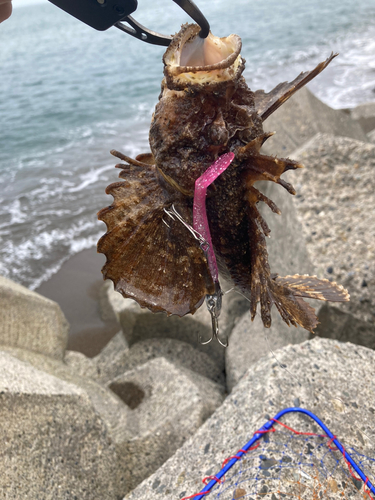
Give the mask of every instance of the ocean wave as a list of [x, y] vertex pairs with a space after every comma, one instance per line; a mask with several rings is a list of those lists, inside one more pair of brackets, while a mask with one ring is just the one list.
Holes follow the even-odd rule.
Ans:
[[60, 229], [56, 228], [52, 230], [42, 231], [30, 237], [27, 240], [23, 239], [18, 242], [8, 239], [6, 243], [2, 245], [2, 258], [0, 264], [0, 274], [10, 278], [32, 289], [36, 288], [53, 274], [58, 271], [65, 260], [79, 251], [94, 246], [103, 232], [100, 228], [98, 221], [84, 220], [79, 220], [70, 226], [64, 229]]
[[80, 178], [82, 182], [78, 185], [74, 187], [68, 188], [67, 191], [71, 193], [83, 190], [83, 189], [92, 184], [96, 183], [101, 177], [102, 173], [113, 169], [113, 165], [108, 165], [103, 167], [95, 169], [91, 169], [90, 171], [80, 175]]

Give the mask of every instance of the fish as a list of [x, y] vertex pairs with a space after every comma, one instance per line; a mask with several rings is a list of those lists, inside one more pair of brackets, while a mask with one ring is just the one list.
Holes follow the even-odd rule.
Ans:
[[[150, 152], [140, 154], [134, 159], [112, 149], [112, 154], [124, 162], [117, 165], [121, 181], [110, 184], [105, 191], [114, 198], [112, 204], [98, 212], [98, 219], [106, 223], [107, 231], [98, 242], [98, 252], [106, 255], [106, 263], [102, 270], [104, 278], [112, 280], [116, 291], [154, 312], [182, 316], [193, 313], [206, 301], [214, 320], [219, 315], [222, 292], [215, 270], [249, 300], [250, 315], [253, 321], [259, 304], [261, 318], [266, 329], [271, 326], [271, 310], [274, 305], [286, 323], [313, 332], [318, 323], [315, 311], [303, 298], [342, 302], [349, 300], [349, 294], [341, 285], [312, 276], [298, 274], [282, 277], [270, 270], [266, 242], [270, 229], [258, 209], [257, 204], [263, 202], [275, 213], [280, 214], [279, 208], [254, 185], [258, 181], [275, 182], [294, 196], [296, 192], [292, 185], [281, 178], [282, 173], [303, 167], [298, 161], [266, 155], [261, 152], [261, 146], [274, 134], [263, 130], [264, 121], [295, 93], [327, 67], [337, 54], [332, 54], [312, 70], [302, 73], [291, 82], [281, 83], [269, 92], [250, 90], [243, 76], [245, 61], [241, 55], [242, 39], [234, 34], [219, 39], [211, 33], [204, 39], [199, 37], [200, 27], [194, 24], [185, 24], [173, 38], [163, 57], [164, 72], [159, 99], [152, 117], [149, 134]], [[204, 204], [199, 207], [209, 225], [198, 226], [194, 218], [197, 199], [197, 185], [212, 169], [221, 170], [204, 194]], [[204, 235], [196, 228], [205, 226], [209, 234]]]

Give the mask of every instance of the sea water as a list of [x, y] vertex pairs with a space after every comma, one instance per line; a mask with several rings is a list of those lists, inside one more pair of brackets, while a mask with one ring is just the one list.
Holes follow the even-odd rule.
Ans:
[[[157, 101], [162, 77], [162, 56], [164, 48], [143, 43], [114, 28], [100, 33], [78, 21], [47, 2], [36, 5], [15, 8], [12, 17], [0, 26], [0, 273], [32, 289], [55, 273], [69, 256], [92, 246], [105, 231], [105, 225], [95, 219], [97, 211], [111, 202], [112, 198], [104, 194], [105, 186], [117, 180], [116, 161], [109, 153], [110, 149], [117, 149], [132, 157], [148, 150], [148, 129], [153, 109]], [[320, 76], [310, 84], [310, 89], [321, 99], [334, 108], [352, 107], [360, 103], [375, 100], [375, 0], [244, 0], [196, 0], [209, 21], [214, 34], [220, 36], [237, 33], [243, 40], [242, 53], [246, 60], [245, 78], [252, 89], [263, 88], [268, 91], [279, 82], [292, 79], [302, 71], [310, 70], [333, 51], [341, 53]], [[172, 0], [139, 0], [139, 9], [132, 15], [150, 29], [166, 34], [178, 32], [180, 24], [190, 19]]]

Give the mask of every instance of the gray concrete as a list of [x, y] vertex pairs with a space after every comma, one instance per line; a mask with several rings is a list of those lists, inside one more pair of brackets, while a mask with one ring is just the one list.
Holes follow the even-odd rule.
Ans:
[[[170, 338], [185, 342], [211, 357], [221, 372], [224, 368], [224, 353], [225, 349], [216, 342], [212, 342], [208, 345], [201, 345], [199, 338], [205, 340], [211, 338], [211, 318], [204, 303], [194, 315], [187, 315], [182, 318], [175, 316], [168, 317], [162, 313], [152, 313], [146, 309], [141, 307], [131, 299], [124, 299], [119, 293], [114, 291], [112, 282], [107, 282], [102, 293], [102, 308], [107, 311], [112, 309], [120, 324], [127, 343], [131, 346], [140, 341], [153, 338]], [[223, 338], [229, 336], [235, 322], [248, 308], [245, 299], [236, 293], [229, 293], [223, 297], [223, 307], [220, 318], [220, 331]], [[223, 290], [229, 288], [224, 283]]]
[[345, 307], [340, 308], [333, 304], [324, 304], [319, 311], [318, 316], [320, 323], [315, 331], [318, 336], [327, 338], [336, 339], [345, 342], [349, 342], [368, 347], [375, 350], [375, 327], [373, 323], [365, 321], [359, 316], [355, 314], [351, 314], [343, 308]]
[[[80, 394], [84, 394], [87, 399], [107, 430], [109, 437], [114, 444], [111, 459], [114, 465], [114, 473], [111, 480], [116, 491], [124, 494], [153, 472], [183, 444], [213, 412], [223, 402], [224, 388], [208, 379], [189, 370], [176, 366], [163, 358], [151, 359], [111, 380], [104, 386], [92, 379], [101, 379], [94, 359], [86, 358], [81, 354], [67, 352], [67, 362], [62, 363], [42, 355], [16, 348], [3, 347], [8, 351], [3, 356], [13, 355], [30, 369], [39, 372], [42, 382], [44, 376], [53, 378], [57, 384], [69, 383]], [[71, 415], [65, 425], [75, 425]], [[3, 377], [8, 386], [12, 381], [11, 377]], [[107, 353], [113, 349], [107, 347]]]
[[[102, 383], [104, 383], [154, 358], [163, 357], [178, 367], [183, 367], [208, 378], [221, 385], [225, 385], [224, 372], [218, 368], [214, 360], [204, 352], [199, 351], [189, 344], [175, 339], [165, 338], [159, 338], [149, 339], [135, 343], [130, 349], [120, 348], [113, 352], [112, 356], [108, 356], [112, 344], [120, 345], [119, 339], [120, 334], [124, 338], [121, 333], [115, 336], [101, 353], [91, 361], [95, 364], [96, 369], [92, 376]], [[82, 360], [82, 369], [87, 361]]]
[[114, 379], [108, 385], [112, 390], [121, 395], [129, 405], [128, 398], [133, 397], [132, 414], [133, 431], [134, 435], [130, 438], [126, 433], [117, 432], [113, 438], [116, 445], [117, 454], [122, 467], [127, 489], [133, 488], [160, 467], [188, 438], [192, 436], [203, 423], [221, 404], [223, 400], [223, 388], [204, 377], [185, 369], [179, 368], [163, 358], [156, 358]]
[[375, 144], [375, 129], [373, 130], [367, 134], [367, 137], [368, 141]]
[[83, 353], [75, 351], [69, 351], [69, 350], [65, 352], [64, 363], [72, 372], [81, 377], [88, 378], [97, 379], [99, 370], [95, 361], [96, 358], [90, 358], [86, 357]]
[[375, 344], [375, 202], [375, 145], [343, 137], [336, 137], [326, 134], [318, 134], [292, 154], [305, 164], [305, 168], [297, 172], [288, 172], [285, 177], [296, 185], [297, 195], [294, 200], [299, 220], [302, 224], [308, 252], [317, 269], [319, 276], [335, 281], [345, 286], [349, 291], [351, 298], [349, 303], [335, 304], [334, 307], [349, 316], [334, 319], [325, 309], [319, 316], [321, 323], [316, 331], [320, 336], [330, 336], [335, 332], [336, 338], [347, 340], [374, 348]]
[[[347, 447], [352, 446], [371, 458], [375, 456], [374, 402], [375, 398], [375, 352], [367, 348], [325, 339], [318, 339], [300, 344], [285, 347], [275, 353], [280, 365], [270, 353], [251, 367], [224, 403], [184, 446], [155, 473], [126, 496], [126, 500], [174, 500], [191, 495], [201, 490], [203, 477], [219, 472], [224, 459], [235, 454], [268, 419], [284, 408], [297, 405], [311, 410], [323, 420]], [[262, 482], [270, 491], [287, 488], [287, 498], [303, 494], [301, 498], [312, 499], [314, 489], [320, 499], [316, 478], [299, 479], [298, 470], [294, 470], [296, 476], [293, 481], [269, 484], [266, 476]], [[342, 475], [340, 468], [332, 468], [332, 478], [338, 488], [329, 488], [327, 483], [323, 483], [321, 489], [324, 499], [343, 499], [342, 482], [345, 478], [345, 497], [363, 498], [348, 477]], [[312, 425], [306, 418], [296, 415], [288, 415], [281, 420], [288, 425], [300, 431], [319, 432], [317, 426]], [[223, 486], [228, 486], [229, 473]], [[270, 478], [275, 471], [269, 468]]]
[[100, 498], [106, 500], [117, 500], [121, 491], [116, 490], [117, 480], [117, 470], [113, 459], [115, 452], [105, 425], [95, 410], [85, 391], [74, 385], [32, 367], [29, 363], [23, 362], [4, 352], [0, 352], [0, 483], [1, 497], [5, 499], [24, 499], [63, 500]]
[[62, 359], [67, 345], [69, 326], [58, 304], [6, 278], [0, 276], [0, 345], [19, 347], [44, 354], [56, 359]]
[[[86, 375], [81, 374], [83, 370], [77, 370], [77, 358], [75, 361], [75, 370], [69, 360], [67, 364], [33, 352], [15, 348], [3, 347], [2, 349], [21, 361], [30, 365], [47, 375], [72, 385], [85, 394], [95, 412], [100, 418], [107, 430], [110, 439], [114, 440], [114, 436], [119, 433], [124, 434], [130, 439], [136, 432], [136, 425], [131, 421], [132, 413], [130, 407], [114, 393], [107, 388], [97, 383]], [[115, 490], [124, 494], [127, 490], [125, 480], [120, 462], [119, 474], [112, 477]], [[80, 363], [81, 367], [86, 367], [92, 360], [80, 358]], [[116, 456], [116, 450], [112, 448], [112, 462], [118, 463]], [[67, 425], [74, 425], [74, 419], [67, 419]]]
[[323, 103], [310, 92], [306, 87], [299, 91], [264, 122], [264, 131], [274, 131], [277, 133], [264, 144], [263, 151], [267, 154], [272, 154], [281, 157], [286, 157], [293, 151], [312, 137], [319, 132], [348, 137], [364, 141], [366, 141], [366, 135], [361, 126], [345, 112], [341, 110], [335, 110]]
[[[296, 344], [306, 341], [309, 337], [309, 332], [300, 327], [289, 326], [284, 322], [279, 314], [275, 309], [272, 312], [272, 324], [269, 329], [265, 328], [259, 314], [252, 323], [250, 314], [245, 314], [233, 329], [231, 336], [229, 345], [226, 351], [226, 378], [227, 388], [230, 393], [249, 368], [261, 358], [266, 356], [280, 348], [290, 344]], [[274, 361], [277, 362], [277, 356]]]
[[[271, 272], [276, 273], [282, 276], [297, 274], [305, 274], [316, 275], [316, 268], [312, 262], [308, 251], [306, 245], [302, 224], [298, 217], [294, 201], [294, 196], [290, 194], [282, 187], [272, 182], [260, 182], [256, 187], [276, 204], [281, 211], [281, 215], [274, 214], [263, 202], [258, 204], [261, 213], [271, 230], [270, 237], [266, 239], [268, 253]], [[293, 179], [294, 184], [300, 182], [299, 172], [302, 170], [298, 168]]]
[[375, 102], [370, 102], [359, 105], [354, 108], [347, 110], [349, 113], [352, 119], [358, 122], [366, 134], [375, 129]]

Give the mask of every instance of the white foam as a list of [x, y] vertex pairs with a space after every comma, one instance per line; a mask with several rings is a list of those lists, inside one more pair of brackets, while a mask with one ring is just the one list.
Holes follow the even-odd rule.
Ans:
[[23, 212], [21, 208], [21, 204], [19, 199], [15, 199], [12, 203], [8, 205], [7, 209], [11, 217], [9, 224], [16, 224], [25, 222], [27, 218], [27, 214]]
[[113, 165], [107, 165], [100, 168], [95, 169], [91, 169], [90, 171], [80, 175], [80, 178], [82, 182], [77, 186], [67, 189], [67, 192], [73, 193], [74, 192], [80, 191], [82, 190], [91, 184], [93, 184], [99, 180], [102, 173], [106, 171], [111, 170], [113, 169]]

